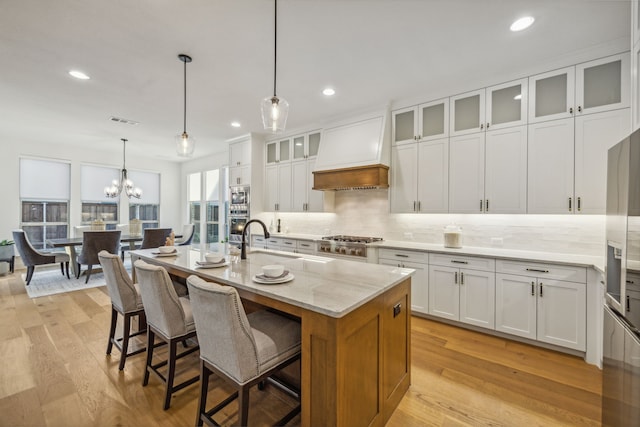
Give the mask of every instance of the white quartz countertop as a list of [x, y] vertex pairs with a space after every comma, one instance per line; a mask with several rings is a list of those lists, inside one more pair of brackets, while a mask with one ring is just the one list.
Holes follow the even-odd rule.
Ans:
[[[323, 236], [309, 234], [297, 233], [270, 233], [270, 237], [279, 238], [285, 238], [300, 240], [308, 240], [312, 241], [321, 240]], [[252, 233], [252, 237], [253, 236], [263, 237], [263, 234], [259, 233]]]
[[404, 241], [387, 241], [389, 240], [369, 244], [368, 247], [415, 250], [442, 253], [475, 256], [484, 256], [512, 260], [538, 261], [541, 262], [567, 264], [588, 267], [593, 267], [603, 272], [604, 270], [604, 257], [549, 252], [521, 250], [498, 248], [478, 247], [446, 248], [441, 244], [434, 244]]
[[[307, 255], [267, 250], [254, 250], [248, 253], [247, 259], [229, 262], [227, 266], [216, 268], [199, 268], [195, 261], [204, 261], [204, 253], [189, 246], [177, 246], [178, 255], [170, 257], [153, 255], [156, 249], [133, 250], [131, 254], [160, 265], [164, 265], [214, 281], [248, 291], [336, 318], [342, 317], [396, 285], [414, 273], [413, 269], [402, 268]], [[260, 284], [253, 281], [252, 277], [261, 273], [261, 266], [269, 264], [281, 264], [296, 277], [291, 281], [281, 284]]]

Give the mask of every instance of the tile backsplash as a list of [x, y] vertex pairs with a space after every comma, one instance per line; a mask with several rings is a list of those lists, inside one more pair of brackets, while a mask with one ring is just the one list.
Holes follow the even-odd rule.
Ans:
[[463, 246], [492, 247], [600, 256], [604, 254], [605, 230], [605, 215], [551, 215], [435, 214], [389, 214], [388, 190], [338, 191], [335, 196], [335, 208], [333, 213], [280, 213], [266, 212], [256, 215], [268, 225], [280, 217], [283, 232], [323, 235], [342, 234], [382, 237], [386, 240], [408, 240], [427, 243], [443, 243], [443, 227], [454, 223], [462, 228]]

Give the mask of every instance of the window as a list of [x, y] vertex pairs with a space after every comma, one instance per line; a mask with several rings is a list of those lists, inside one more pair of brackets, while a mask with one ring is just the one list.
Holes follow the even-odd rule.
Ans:
[[138, 219], [141, 221], [142, 229], [159, 227], [160, 189], [160, 175], [157, 173], [134, 171], [129, 171], [129, 179], [133, 181], [134, 185], [142, 190], [142, 197], [139, 199], [130, 199], [129, 204], [129, 220], [134, 219]]
[[226, 239], [226, 227], [225, 204], [220, 201], [225, 198], [222, 189], [225, 186], [221, 184], [224, 179], [224, 175], [225, 170], [216, 169], [208, 171], [191, 174], [187, 176], [189, 212], [189, 220], [195, 227], [194, 237], [192, 243], [196, 244], [201, 243], [214, 244]]
[[44, 249], [50, 247], [46, 244], [47, 239], [58, 238], [64, 238], [68, 237], [69, 219], [68, 211], [70, 188], [70, 164], [66, 162], [20, 158], [20, 177], [21, 219], [20, 226], [25, 232], [32, 245], [37, 249]]
[[115, 168], [106, 167], [91, 165], [81, 165], [81, 198], [82, 202], [81, 221], [82, 225], [90, 225], [92, 221], [100, 220], [104, 222], [107, 230], [114, 230], [119, 221], [119, 208], [118, 206], [119, 198], [113, 199], [108, 199], [104, 194], [104, 188], [113, 181], [119, 179], [119, 170]]
[[194, 224], [194, 235], [192, 241], [193, 244], [198, 244], [201, 242], [200, 235], [200, 223], [201, 225], [200, 217], [201, 195], [201, 173], [193, 173], [188, 176], [188, 180], [189, 212], [189, 222]]
[[219, 213], [220, 185], [220, 172], [217, 168], [216, 170], [206, 171], [205, 174], [205, 190], [206, 212], [206, 243], [216, 243], [225, 239], [225, 233], [220, 234], [220, 217]]

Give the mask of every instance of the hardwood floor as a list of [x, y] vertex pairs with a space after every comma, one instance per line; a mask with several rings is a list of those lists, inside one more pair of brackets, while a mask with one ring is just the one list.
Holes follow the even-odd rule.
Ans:
[[[119, 353], [115, 348], [111, 357], [105, 355], [110, 315], [110, 300], [104, 287], [34, 299], [27, 297], [19, 271], [12, 275], [0, 276], [0, 358], [4, 365], [0, 371], [0, 426], [189, 426], [194, 424], [198, 390], [197, 384], [175, 394], [169, 411], [162, 411], [163, 386], [153, 375], [147, 388], [141, 386], [145, 354], [128, 357], [124, 371], [118, 371]], [[412, 385], [388, 423], [389, 427], [472, 425], [546, 426], [569, 425], [599, 425], [601, 372], [579, 358], [414, 317], [412, 321]], [[294, 403], [291, 398], [273, 387], [267, 387], [266, 391], [252, 390], [250, 420], [257, 425], [268, 425], [288, 411]], [[184, 378], [197, 370], [198, 358], [196, 353], [177, 366]], [[217, 418], [220, 423], [231, 425], [235, 419], [237, 408], [232, 404]], [[220, 398], [229, 391], [220, 380], [212, 381], [210, 389], [215, 398]], [[300, 424], [298, 416], [290, 425]]]

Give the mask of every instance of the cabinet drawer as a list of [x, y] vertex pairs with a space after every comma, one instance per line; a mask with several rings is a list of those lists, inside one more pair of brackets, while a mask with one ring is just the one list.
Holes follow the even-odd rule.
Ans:
[[290, 239], [281, 239], [280, 244], [283, 248], [293, 250], [296, 248], [296, 240]]
[[428, 263], [428, 253], [424, 252], [406, 250], [384, 249], [379, 249], [379, 259], [385, 259], [395, 261], [405, 262], [407, 261], [421, 263]]
[[267, 244], [270, 246], [279, 246], [282, 244], [282, 240], [283, 239], [270, 237], [270, 238], [267, 239]]
[[300, 251], [310, 251], [315, 252], [315, 245], [313, 241], [305, 240], [299, 240], [298, 239], [296, 248]]
[[266, 239], [262, 236], [254, 236], [256, 235], [252, 236], [252, 244], [256, 244], [265, 245], [266, 243]]
[[627, 270], [626, 282], [626, 286], [627, 290], [640, 291], [640, 275], [635, 273], [631, 273]]
[[429, 265], [436, 265], [463, 268], [486, 271], [495, 271], [495, 260], [491, 258], [476, 257], [468, 256], [460, 256], [447, 254], [429, 253]]
[[586, 268], [582, 267], [540, 263], [521, 261], [496, 260], [496, 271], [502, 273], [531, 276], [542, 278], [547, 278], [556, 280], [569, 281], [580, 283], [586, 283]]

